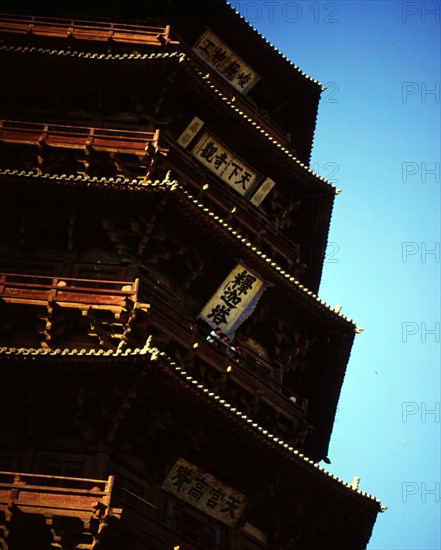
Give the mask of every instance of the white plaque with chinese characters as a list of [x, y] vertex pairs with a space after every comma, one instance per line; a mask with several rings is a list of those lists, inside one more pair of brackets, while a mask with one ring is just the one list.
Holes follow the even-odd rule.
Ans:
[[212, 67], [231, 83], [233, 87], [241, 92], [245, 95], [255, 84], [261, 77], [248, 65], [227, 45], [210, 30], [206, 30], [193, 47], [193, 50], [207, 62]]
[[162, 485], [162, 489], [184, 501], [190, 504], [214, 518], [231, 527], [235, 525], [244, 512], [247, 502], [246, 496], [237, 491], [183, 459], [179, 458], [167, 476]]
[[265, 287], [265, 282], [255, 274], [250, 271], [243, 265], [240, 262], [230, 273], [207, 304], [204, 307], [199, 316], [213, 327], [217, 327], [221, 328], [223, 332], [229, 336], [233, 334], [235, 330], [253, 311]]
[[256, 172], [235, 156], [222, 144], [215, 138], [205, 131], [192, 150], [192, 155], [200, 162], [241, 195], [245, 195], [253, 185], [258, 176]]

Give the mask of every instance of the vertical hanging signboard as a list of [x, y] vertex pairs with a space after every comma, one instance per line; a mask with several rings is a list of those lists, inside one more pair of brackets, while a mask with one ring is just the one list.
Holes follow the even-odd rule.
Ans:
[[214, 328], [218, 327], [231, 338], [237, 328], [253, 311], [259, 299], [266, 287], [265, 282], [247, 268], [240, 262], [230, 273], [200, 313], [199, 317], [205, 321]]

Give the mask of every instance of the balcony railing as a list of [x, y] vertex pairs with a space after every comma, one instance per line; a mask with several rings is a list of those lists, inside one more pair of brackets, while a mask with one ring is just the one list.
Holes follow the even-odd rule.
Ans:
[[46, 305], [52, 302], [62, 307], [81, 309], [86, 309], [90, 307], [118, 312], [127, 307], [127, 300], [137, 304], [139, 280], [131, 281], [111, 281], [91, 279], [65, 278], [55, 278], [47, 276], [28, 275], [5, 273], [0, 273], [0, 298], [6, 302], [11, 303], [34, 305]]
[[98, 150], [112, 152], [139, 154], [149, 154], [160, 153], [164, 154], [168, 151], [160, 147], [159, 143], [160, 131], [151, 132], [131, 131], [126, 130], [50, 124], [30, 122], [0, 120], [0, 141], [33, 145], [45, 145], [75, 149], [84, 149], [88, 147]]
[[28, 34], [38, 36], [57, 38], [73, 38], [79, 40], [106, 42], [112, 42], [150, 46], [161, 46], [171, 44], [178, 44], [179, 42], [170, 39], [170, 26], [147, 26], [72, 19], [0, 14], [0, 32], [19, 34]]
[[[219, 538], [213, 534], [212, 540], [208, 542], [206, 534], [203, 543], [197, 526], [206, 526], [204, 516], [184, 506], [188, 517], [193, 520], [184, 525], [177, 515], [166, 511], [167, 496], [161, 493], [160, 500], [154, 499], [158, 506], [130, 492], [130, 499], [126, 498], [124, 489], [118, 482], [118, 476], [109, 476], [107, 480], [103, 480], [0, 471], [0, 511], [14, 513], [17, 509], [21, 513], [38, 514], [50, 519], [55, 516], [74, 517], [82, 520], [84, 529], [90, 532], [92, 518], [105, 521], [110, 516], [120, 519], [123, 528], [134, 536], [138, 541], [153, 543], [162, 550], [167, 550], [183, 543], [187, 550], [213, 550], [227, 547], [228, 530], [219, 526]], [[250, 544], [250, 549], [264, 548], [265, 544]], [[79, 535], [77, 526], [74, 534]]]
[[[109, 476], [108, 480], [102, 480], [22, 473], [0, 472], [0, 509], [17, 508], [22, 512], [26, 513], [75, 516], [87, 521], [98, 509], [105, 510], [109, 510], [114, 480], [114, 476]], [[112, 509], [112, 515], [121, 516], [121, 509]], [[54, 486], [55, 483], [62, 486]]]

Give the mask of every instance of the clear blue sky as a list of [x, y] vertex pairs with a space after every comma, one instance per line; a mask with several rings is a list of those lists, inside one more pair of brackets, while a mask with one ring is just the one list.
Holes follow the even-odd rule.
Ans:
[[360, 489], [378, 497], [389, 509], [377, 518], [369, 550], [440, 550], [441, 497], [440, 380], [440, 109], [440, 2], [362, 1], [230, 1], [270, 42], [310, 76], [329, 86], [320, 102], [312, 161], [313, 168], [343, 191], [336, 199], [329, 237], [330, 244], [319, 296], [331, 305], [343, 305], [342, 312], [366, 330], [356, 337], [342, 392], [329, 453], [329, 471], [349, 482], [357, 475], [361, 477]]

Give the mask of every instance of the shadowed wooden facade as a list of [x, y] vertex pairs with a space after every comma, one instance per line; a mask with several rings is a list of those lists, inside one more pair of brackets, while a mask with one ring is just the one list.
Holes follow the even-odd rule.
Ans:
[[[68, 2], [62, 11], [18, 3], [0, 18], [0, 178], [2, 205], [0, 224], [0, 371], [4, 389], [0, 435], [0, 546], [3, 550], [91, 548], [141, 550], [246, 549], [365, 548], [380, 507], [378, 500], [337, 479], [315, 464], [326, 457], [339, 395], [357, 326], [317, 297], [334, 197], [338, 190], [308, 168], [321, 85], [290, 64], [225, 3], [172, 0], [124, 8], [111, 1], [105, 16], [93, 12], [94, 7]], [[218, 324], [233, 340], [227, 345], [210, 340], [209, 333]], [[250, 289], [260, 280], [259, 292]]]

